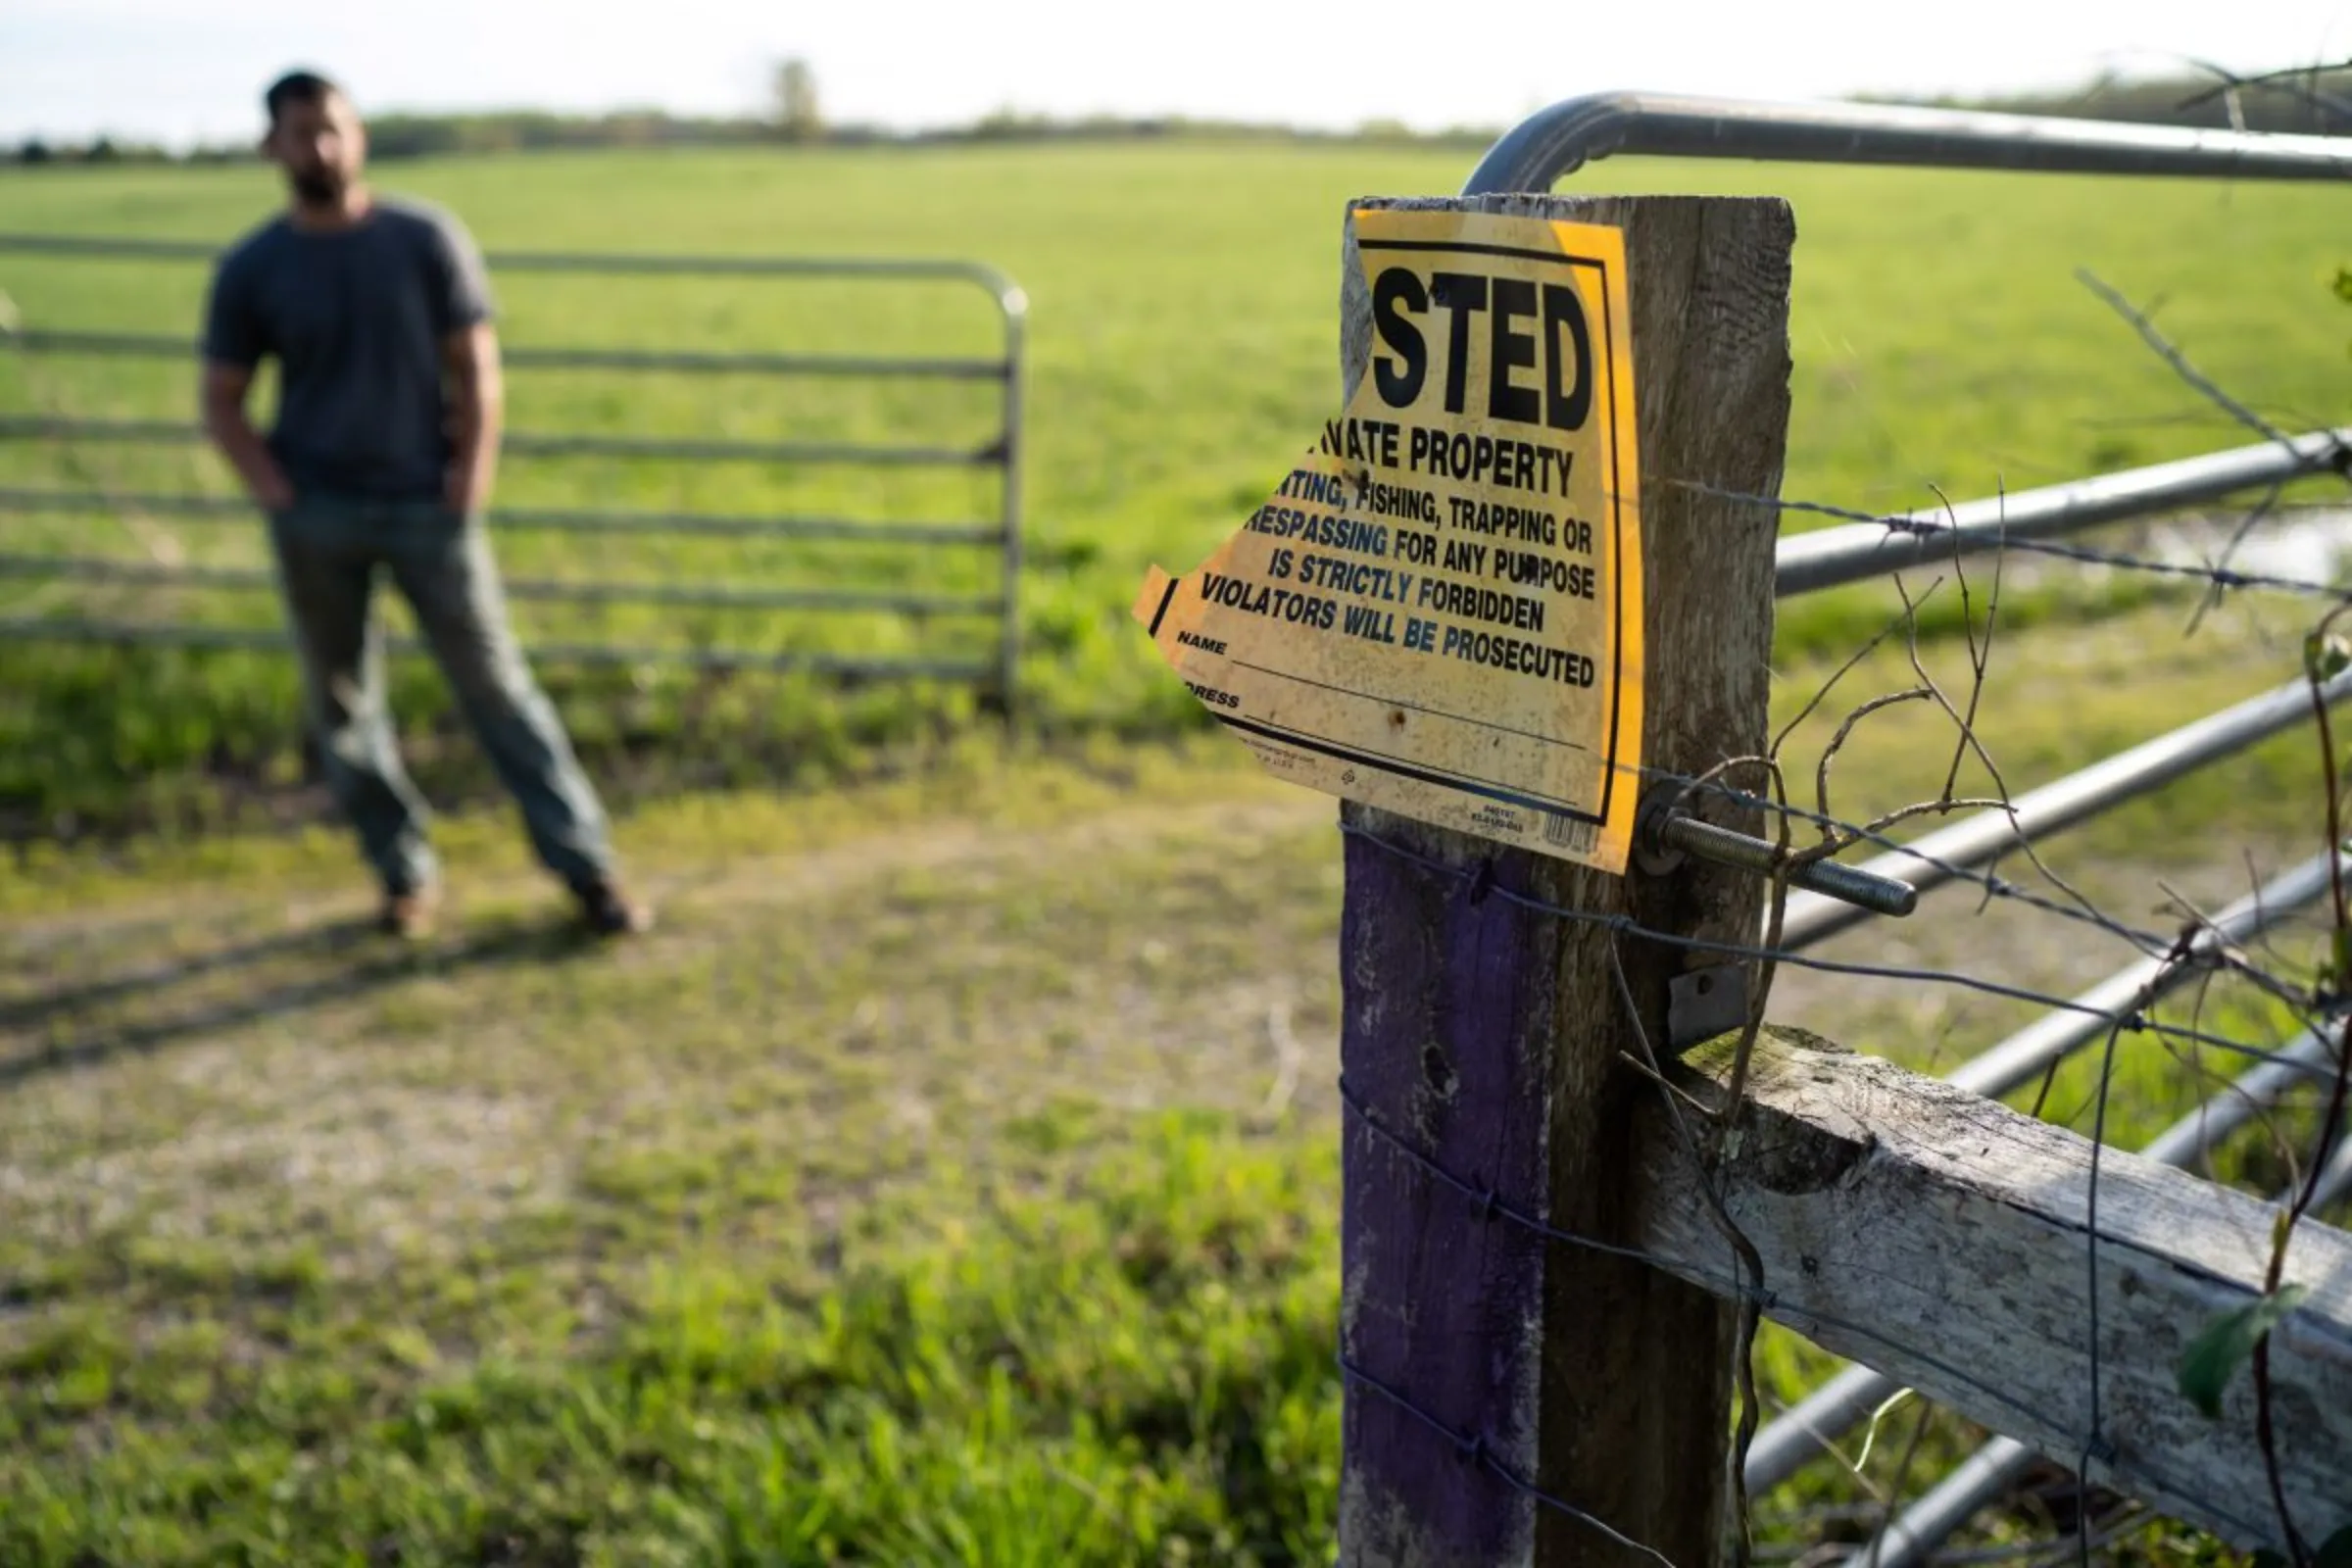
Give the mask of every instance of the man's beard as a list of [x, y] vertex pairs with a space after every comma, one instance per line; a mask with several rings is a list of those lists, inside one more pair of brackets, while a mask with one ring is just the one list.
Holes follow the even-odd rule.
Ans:
[[289, 182], [298, 199], [305, 204], [315, 206], [329, 206], [337, 204], [345, 193], [348, 183], [340, 174], [330, 171], [320, 170], [289, 174]]

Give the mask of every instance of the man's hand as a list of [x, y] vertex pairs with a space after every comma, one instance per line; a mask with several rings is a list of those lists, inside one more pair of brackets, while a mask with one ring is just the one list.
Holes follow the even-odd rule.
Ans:
[[447, 510], [462, 514], [470, 514], [485, 501], [484, 486], [477, 481], [472, 465], [454, 461], [446, 469], [443, 493], [443, 504]]
[[247, 416], [245, 405], [254, 372], [251, 368], [208, 360], [204, 367], [200, 398], [204, 428], [240, 476], [256, 506], [275, 513], [290, 508], [296, 499], [293, 487]]

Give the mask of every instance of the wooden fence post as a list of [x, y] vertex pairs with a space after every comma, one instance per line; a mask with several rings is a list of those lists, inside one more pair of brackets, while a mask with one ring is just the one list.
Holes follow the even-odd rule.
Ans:
[[[1450, 1172], [1563, 1230], [1606, 1242], [1628, 1240], [1636, 1097], [1658, 1093], [1620, 1059], [1639, 1049], [1609, 962], [1615, 940], [1650, 1041], [1663, 1052], [1666, 988], [1688, 954], [1525, 908], [1492, 888], [1711, 940], [1755, 941], [1763, 888], [1755, 875], [1691, 860], [1665, 876], [1608, 876], [1348, 804], [1343, 941], [1343, 1074], [1358, 1106], [1346, 1125], [1342, 1346], [1349, 1366], [1340, 1515], [1341, 1561], [1351, 1568], [1631, 1563], [1647, 1559], [1522, 1493], [1496, 1471], [1503, 1467], [1685, 1568], [1716, 1561], [1723, 1540], [1733, 1336], [1729, 1305], [1649, 1266], [1545, 1241], [1435, 1178], [1365, 1116]], [[1502, 196], [1358, 206], [1454, 207], [1622, 227], [1631, 294], [1645, 591], [1645, 765], [1689, 774], [1765, 745], [1776, 514], [1770, 507], [1710, 497], [1677, 480], [1747, 495], [1778, 494], [1788, 416], [1787, 306], [1793, 220], [1778, 200]], [[1343, 367], [1349, 395], [1369, 363], [1371, 311], [1350, 229], [1343, 260]], [[1366, 836], [1458, 866], [1492, 865], [1477, 878], [1436, 874]], [[1700, 814], [1752, 833], [1764, 824], [1717, 797]]]

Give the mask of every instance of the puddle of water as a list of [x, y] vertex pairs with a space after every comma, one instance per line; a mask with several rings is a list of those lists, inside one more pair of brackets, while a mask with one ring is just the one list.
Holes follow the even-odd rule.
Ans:
[[[2256, 523], [2229, 555], [2228, 567], [2238, 572], [2328, 584], [2338, 584], [2352, 562], [2352, 508], [2316, 508], [2288, 512]], [[2196, 565], [2217, 564], [2244, 517], [2237, 515], [2176, 518], [2147, 528], [2143, 553], [2170, 564]]]

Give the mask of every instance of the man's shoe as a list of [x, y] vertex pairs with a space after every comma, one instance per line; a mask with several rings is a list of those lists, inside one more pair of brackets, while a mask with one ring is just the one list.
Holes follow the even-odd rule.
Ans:
[[604, 879], [575, 889], [583, 922], [593, 934], [609, 937], [643, 933], [653, 926], [653, 914], [650, 907], [632, 899], [612, 879]]
[[431, 934], [439, 902], [437, 889], [428, 886], [385, 895], [378, 916], [379, 929], [386, 934], [410, 941], [421, 940]]

